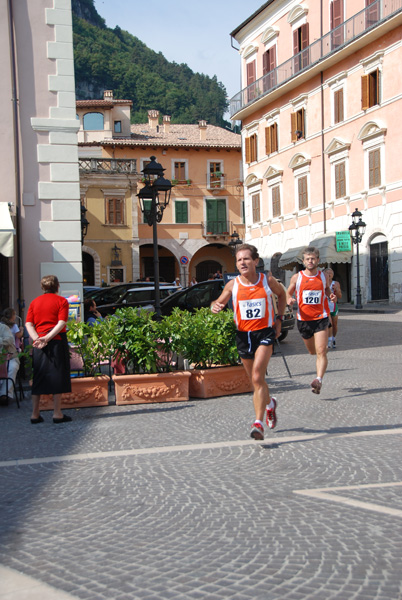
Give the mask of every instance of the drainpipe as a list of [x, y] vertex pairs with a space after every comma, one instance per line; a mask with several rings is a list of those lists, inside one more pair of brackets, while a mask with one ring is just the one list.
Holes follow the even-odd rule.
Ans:
[[326, 189], [325, 180], [326, 176], [325, 165], [325, 156], [324, 152], [325, 148], [324, 137], [324, 101], [323, 78], [323, 72], [321, 71], [321, 125], [321, 145], [322, 167], [322, 185], [323, 207], [323, 219], [324, 235], [326, 232]]
[[[326, 232], [326, 204], [325, 167], [325, 156], [324, 152], [325, 148], [324, 137], [324, 127], [325, 123], [324, 118], [324, 99], [323, 78], [323, 74], [322, 70], [320, 74], [321, 82], [320, 80], [321, 86], [321, 146], [322, 168], [322, 186], [323, 208], [323, 221], [324, 235]], [[320, 0], [320, 27], [321, 49], [321, 57], [322, 55], [323, 26], [323, 0]]]
[[25, 302], [23, 294], [22, 257], [21, 215], [21, 194], [20, 171], [20, 154], [19, 131], [18, 103], [17, 92], [16, 60], [15, 51], [14, 22], [12, 4], [12, 0], [8, 0], [9, 33], [10, 47], [11, 73], [12, 100], [13, 112], [13, 126], [14, 148], [15, 180], [16, 202], [16, 225], [17, 247], [17, 261], [18, 283], [18, 299], [19, 315], [24, 323], [24, 316]]

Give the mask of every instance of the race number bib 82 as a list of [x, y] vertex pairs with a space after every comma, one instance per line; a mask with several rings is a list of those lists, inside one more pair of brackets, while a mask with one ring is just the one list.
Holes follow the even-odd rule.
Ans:
[[303, 303], [306, 304], [313, 305], [317, 305], [321, 303], [322, 291], [314, 290], [303, 290]]
[[265, 317], [266, 305], [266, 301], [265, 297], [260, 299], [239, 301], [239, 305], [241, 317], [242, 320], [248, 320], [261, 319]]

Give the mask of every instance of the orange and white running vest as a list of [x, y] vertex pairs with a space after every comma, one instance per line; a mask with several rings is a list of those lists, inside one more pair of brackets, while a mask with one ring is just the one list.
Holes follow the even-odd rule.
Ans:
[[269, 327], [273, 327], [274, 319], [274, 312], [272, 300], [272, 293], [265, 275], [260, 273], [259, 278], [256, 284], [245, 285], [241, 281], [239, 275], [234, 281], [232, 296], [235, 323], [239, 331], [251, 331], [260, 330]]
[[307, 276], [304, 271], [300, 271], [298, 277], [296, 285], [296, 295], [298, 306], [297, 319], [303, 321], [317, 320], [328, 317], [329, 311], [328, 301], [325, 293], [326, 285], [326, 279], [323, 273], [319, 270], [315, 276]]

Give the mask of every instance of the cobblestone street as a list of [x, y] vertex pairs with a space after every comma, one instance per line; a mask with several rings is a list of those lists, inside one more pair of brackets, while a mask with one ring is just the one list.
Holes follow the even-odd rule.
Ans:
[[329, 351], [329, 367], [320, 396], [312, 395], [309, 385], [315, 374], [315, 359], [307, 354], [296, 328], [282, 345], [293, 378], [288, 377], [282, 357], [277, 353], [270, 362], [269, 385], [278, 402], [278, 423], [275, 431], [267, 431], [263, 443], [248, 438], [253, 418], [251, 395], [178, 403], [103, 407], [67, 411], [73, 418], [73, 423], [53, 426], [51, 412], [43, 413], [45, 423], [31, 426], [28, 394], [19, 411], [15, 404], [0, 408], [1, 450], [0, 599], [83, 600], [251, 600], [402, 600], [402, 376], [402, 311], [384, 314], [340, 313], [337, 349]]

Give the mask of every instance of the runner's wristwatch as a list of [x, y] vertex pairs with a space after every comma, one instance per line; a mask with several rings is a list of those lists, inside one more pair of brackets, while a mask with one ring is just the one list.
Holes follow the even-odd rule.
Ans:
[[283, 322], [285, 318], [284, 315], [278, 315], [277, 314], [276, 319], [278, 319], [282, 322]]

